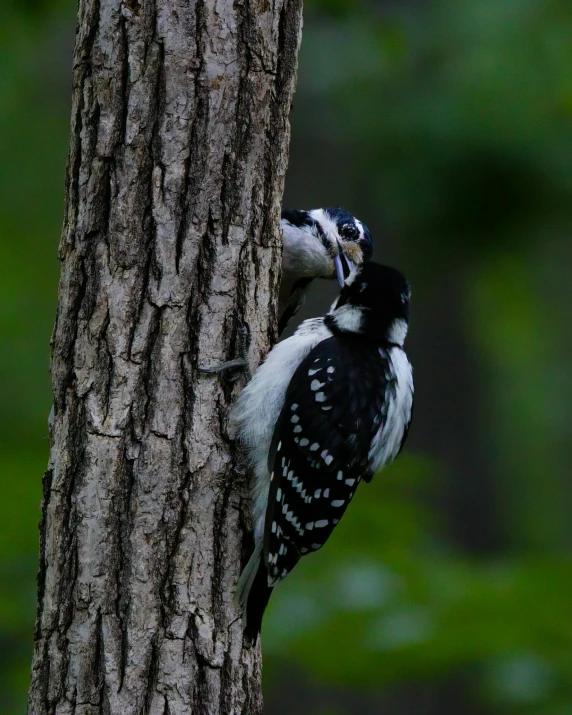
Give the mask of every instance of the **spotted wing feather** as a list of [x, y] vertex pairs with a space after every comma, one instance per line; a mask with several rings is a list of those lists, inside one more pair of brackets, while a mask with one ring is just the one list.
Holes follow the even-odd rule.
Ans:
[[360, 481], [372, 478], [368, 456], [373, 437], [386, 418], [388, 392], [395, 391], [395, 379], [389, 364], [376, 346], [340, 336], [334, 336], [319, 343], [298, 367], [288, 387], [283, 408], [275, 429], [268, 464], [271, 480], [265, 526], [264, 555], [271, 583], [285, 577], [303, 554], [320, 548], [326, 541], [348, 506]]

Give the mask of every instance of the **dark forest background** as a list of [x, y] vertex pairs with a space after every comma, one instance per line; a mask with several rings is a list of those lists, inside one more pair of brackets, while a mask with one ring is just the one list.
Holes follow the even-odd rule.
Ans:
[[[557, 0], [307, 0], [298, 89], [292, 114], [292, 145], [285, 204], [299, 209], [338, 204], [361, 218], [373, 233], [376, 258], [400, 267], [412, 282], [412, 317], [408, 349], [415, 368], [417, 408], [408, 446], [396, 464], [363, 487], [326, 548], [304, 561], [276, 592], [264, 629], [266, 710], [271, 715], [568, 715], [572, 712], [572, 442], [571, 438], [572, 370], [572, 7]], [[67, 0], [2, 0], [0, 37], [0, 711], [5, 715], [24, 714], [32, 644], [41, 480], [48, 454], [46, 419], [50, 408], [49, 337], [55, 313], [59, 264], [56, 255], [63, 212], [64, 169], [68, 142], [71, 63], [76, 7]], [[335, 294], [335, 286], [322, 283], [314, 288], [305, 315], [323, 311]]]

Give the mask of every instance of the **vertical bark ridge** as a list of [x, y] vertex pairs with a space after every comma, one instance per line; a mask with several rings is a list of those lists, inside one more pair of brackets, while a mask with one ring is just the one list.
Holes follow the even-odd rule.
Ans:
[[261, 712], [259, 648], [245, 648], [231, 590], [239, 574], [245, 524], [245, 477], [226, 431], [226, 415], [237, 388], [201, 374], [197, 368], [229, 358], [236, 347], [237, 316], [250, 323], [253, 359], [259, 360], [274, 338], [280, 255], [279, 215], [289, 138], [288, 114], [294, 87], [301, 23], [301, 0], [163, 0], [80, 0], [75, 53], [70, 148], [66, 184], [66, 207], [59, 254], [62, 264], [57, 315], [52, 341], [53, 414], [50, 421], [51, 453], [44, 484], [40, 537], [39, 598], [29, 709], [30, 714], [253, 714]]

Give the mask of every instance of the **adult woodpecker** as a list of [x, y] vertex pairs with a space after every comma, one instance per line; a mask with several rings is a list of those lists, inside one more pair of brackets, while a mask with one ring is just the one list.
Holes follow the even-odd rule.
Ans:
[[372, 241], [368, 228], [360, 221], [340, 208], [321, 208], [308, 211], [302, 210], [286, 209], [282, 210], [281, 224], [283, 236], [283, 250], [282, 273], [279, 296], [279, 335], [283, 332], [287, 324], [303, 303], [308, 288], [313, 278], [338, 279], [341, 287], [353, 268], [370, 259], [372, 254]]
[[321, 548], [341, 518], [361, 481], [369, 482], [375, 472], [392, 462], [402, 449], [410, 424], [413, 400], [412, 369], [403, 348], [408, 325], [410, 291], [408, 282], [398, 270], [371, 262], [355, 268], [326, 317], [304, 321], [293, 336], [277, 344], [239, 396], [231, 414], [231, 430], [246, 449], [255, 477], [253, 497], [254, 551], [237, 584], [237, 601], [243, 610], [246, 637], [254, 641], [261, 628], [262, 616], [274, 585], [291, 571], [302, 555]]

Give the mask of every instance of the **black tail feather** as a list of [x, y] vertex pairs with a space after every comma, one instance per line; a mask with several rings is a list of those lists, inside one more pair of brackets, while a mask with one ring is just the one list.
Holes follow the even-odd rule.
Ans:
[[267, 569], [262, 558], [248, 596], [246, 610], [246, 625], [244, 629], [244, 638], [251, 644], [255, 644], [261, 629], [263, 615], [269, 601], [273, 588], [268, 586], [268, 580]]

